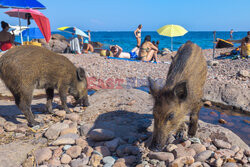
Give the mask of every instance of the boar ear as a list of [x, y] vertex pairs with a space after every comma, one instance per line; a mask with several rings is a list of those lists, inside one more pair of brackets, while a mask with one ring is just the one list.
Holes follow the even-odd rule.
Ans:
[[156, 84], [153, 79], [152, 80], [149, 76], [148, 78], [149, 90], [151, 95], [156, 96], [158, 92], [158, 89], [156, 88]]
[[181, 100], [185, 100], [187, 96], [187, 83], [186, 82], [182, 82], [180, 83], [179, 83], [175, 86], [173, 90], [175, 95], [176, 96]]
[[83, 81], [86, 77], [85, 72], [83, 68], [77, 68], [77, 77], [79, 81]]

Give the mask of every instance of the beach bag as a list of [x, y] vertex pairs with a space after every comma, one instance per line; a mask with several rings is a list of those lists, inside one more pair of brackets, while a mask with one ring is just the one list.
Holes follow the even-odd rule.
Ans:
[[138, 54], [137, 56], [136, 52], [129, 52], [130, 54], [130, 58], [133, 59], [137, 59], [138, 58]]

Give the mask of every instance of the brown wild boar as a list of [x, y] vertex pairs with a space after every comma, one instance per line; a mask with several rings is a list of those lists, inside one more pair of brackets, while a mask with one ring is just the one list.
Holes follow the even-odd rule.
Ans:
[[54, 89], [57, 89], [61, 100], [63, 109], [68, 112], [70, 111], [66, 103], [67, 93], [71, 94], [76, 99], [76, 103], [88, 106], [88, 102], [87, 85], [86, 75], [84, 69], [80, 68], [76, 68], [67, 58], [63, 56], [50, 51], [44, 48], [36, 46], [19, 46], [11, 49], [3, 55], [0, 59], [0, 77], [11, 92], [15, 98], [15, 102], [18, 107], [24, 114], [27, 120], [28, 120], [29, 126], [33, 126], [39, 123], [34, 120], [34, 116], [31, 111], [31, 104], [33, 91], [36, 87], [36, 89], [45, 89], [47, 97], [46, 110], [52, 114], [52, 102], [54, 94]]
[[173, 59], [167, 76], [166, 83], [164, 87], [160, 89], [153, 83], [152, 79], [149, 78], [149, 83], [150, 91], [154, 99], [154, 106], [153, 110], [154, 122], [154, 128], [152, 142], [150, 148], [157, 149], [162, 149], [166, 143], [167, 138], [172, 132], [177, 131], [177, 134], [181, 134], [184, 129], [185, 116], [190, 114], [190, 120], [188, 134], [191, 136], [195, 136], [198, 124], [199, 111], [202, 105], [201, 99], [203, 96], [203, 87], [205, 83], [207, 72], [207, 68], [206, 61], [202, 53], [202, 49], [198, 46], [189, 41], [187, 43], [180, 47], [176, 55]]

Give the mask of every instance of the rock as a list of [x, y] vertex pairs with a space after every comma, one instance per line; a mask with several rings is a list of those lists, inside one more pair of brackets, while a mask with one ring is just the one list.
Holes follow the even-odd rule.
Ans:
[[93, 154], [90, 159], [89, 164], [90, 166], [94, 167], [98, 167], [99, 166], [102, 159], [102, 156], [101, 156], [97, 154]]
[[67, 128], [62, 130], [60, 134], [61, 136], [64, 135], [72, 133], [73, 134], [77, 134], [78, 131], [77, 128], [73, 127], [74, 128]]
[[205, 106], [211, 107], [212, 105], [211, 101], [205, 101], [204, 103], [204, 107]]
[[156, 159], [162, 161], [167, 161], [168, 163], [173, 161], [174, 159], [174, 155], [172, 153], [160, 152], [150, 152], [148, 155], [149, 158], [152, 159]]
[[66, 38], [63, 36], [59, 34], [52, 34], [51, 39], [55, 40], [66, 41]]
[[216, 151], [218, 149], [213, 145], [209, 145], [207, 148], [207, 149], [212, 151]]
[[80, 146], [81, 148], [85, 148], [87, 145], [88, 147], [88, 145], [87, 141], [82, 138], [78, 138], [77, 140], [76, 138], [76, 145]]
[[177, 148], [178, 147], [174, 144], [168, 144], [166, 148], [166, 149], [168, 152], [172, 152], [173, 150]]
[[221, 148], [230, 149], [231, 148], [231, 144], [222, 140], [215, 139], [213, 142], [213, 143], [216, 147]]
[[63, 152], [62, 148], [64, 147], [62, 146], [59, 147], [53, 151], [53, 156], [51, 157], [56, 158], [57, 158], [61, 156]]
[[0, 127], [5, 125], [3, 124], [7, 121], [2, 117], [0, 117]]
[[50, 149], [46, 147], [46, 148], [39, 149], [35, 151], [35, 158], [38, 164], [40, 164], [44, 161], [45, 161], [49, 160], [52, 156], [52, 151]]
[[183, 142], [180, 144], [184, 147], [189, 147], [191, 145], [191, 141], [189, 140], [187, 140]]
[[203, 167], [201, 162], [196, 162], [191, 165], [188, 167]]
[[58, 138], [58, 139], [50, 144], [55, 145], [68, 145], [75, 144], [75, 139], [71, 138]]
[[59, 123], [54, 124], [46, 131], [45, 135], [48, 139], [53, 140], [57, 139], [60, 133], [63, 129], [69, 128], [69, 125], [67, 124], [61, 123], [57, 122]]
[[241, 70], [238, 72], [239, 76], [244, 77], [249, 77], [250, 76], [248, 71], [246, 70]]
[[[34, 156], [30, 156], [23, 162], [22, 167], [33, 167], [34, 166], [34, 162], [35, 160]], [[39, 166], [41, 167], [41, 165]]]
[[215, 166], [217, 167], [221, 167], [223, 163], [223, 159], [221, 158], [217, 158], [219, 159], [215, 160]]
[[195, 150], [191, 148], [179, 147], [175, 149], [171, 152], [174, 154], [175, 158], [177, 158], [187, 156], [194, 156], [196, 154]]
[[91, 124], [85, 124], [80, 126], [80, 130], [78, 131], [80, 131], [80, 135], [82, 136], [86, 136], [89, 132], [91, 129], [93, 125]]
[[240, 149], [238, 146], [234, 145], [230, 148], [230, 149], [235, 152], [238, 152]]
[[126, 146], [124, 151], [125, 151], [126, 154], [131, 155], [138, 155], [140, 152], [139, 148], [136, 146]]
[[104, 45], [102, 43], [98, 42], [96, 42], [90, 41], [90, 44], [95, 48], [100, 48]]
[[191, 156], [182, 156], [184, 157], [180, 157], [174, 160], [170, 165], [170, 167], [181, 167], [185, 165], [190, 165], [194, 163], [194, 158]]
[[61, 164], [60, 160], [56, 159], [57, 158], [53, 158], [48, 161], [49, 167], [52, 167], [50, 166], [54, 167], [61, 166]]
[[214, 151], [208, 150], [204, 151], [199, 153], [200, 154], [195, 155], [194, 159], [196, 160], [194, 161], [198, 161], [203, 162], [210, 158], [212, 156], [213, 152]]
[[196, 154], [200, 154], [198, 153], [202, 152], [206, 150], [206, 147], [203, 145], [198, 143], [194, 144], [193, 144], [188, 148], [191, 148], [195, 150]]
[[240, 149], [242, 150], [240, 150], [235, 154], [234, 158], [237, 160], [241, 160], [243, 158], [244, 154], [244, 150]]
[[116, 150], [116, 152], [118, 156], [119, 157], [123, 157], [126, 153], [125, 154], [125, 149], [127, 145], [120, 145]]
[[104, 141], [111, 140], [113, 139], [115, 135], [113, 134], [115, 133], [109, 130], [103, 129], [95, 129], [93, 130], [89, 133], [90, 140], [91, 139], [94, 141]]
[[222, 149], [215, 151], [214, 157], [217, 159], [223, 156], [226, 158], [229, 158], [235, 155], [235, 152], [229, 149]]
[[246, 156], [250, 157], [250, 149], [248, 148], [247, 148], [244, 153]]
[[102, 157], [110, 156], [111, 154], [109, 150], [106, 146], [97, 146], [99, 147], [95, 147], [95, 150], [99, 152], [104, 156]]
[[64, 151], [66, 151], [71, 147], [73, 146], [70, 145], [65, 145], [63, 148]]
[[129, 166], [136, 162], [137, 160], [136, 156], [126, 156], [122, 158], [120, 158], [115, 162], [125, 162], [125, 164]]
[[237, 164], [235, 163], [227, 163], [222, 166], [223, 167], [237, 167]]
[[66, 111], [62, 110], [56, 110], [54, 113], [55, 115], [61, 117], [65, 117], [66, 115]]
[[102, 159], [102, 160], [104, 164], [110, 164], [112, 166], [115, 162], [117, 158], [111, 156], [107, 156]]
[[4, 131], [3, 127], [0, 126], [0, 134], [4, 133]]
[[87, 167], [88, 160], [87, 162], [86, 159], [82, 159], [78, 158], [79, 159], [75, 159], [70, 162], [70, 167]]
[[210, 66], [218, 66], [219, 64], [219, 62], [217, 61], [213, 61], [209, 60], [208, 62], [207, 60], [207, 65]]
[[219, 119], [218, 122], [222, 124], [227, 124], [227, 121], [223, 119]]
[[85, 153], [87, 157], [90, 157], [93, 151], [93, 148], [89, 146], [87, 146], [83, 149], [83, 153]]
[[11, 122], [7, 121], [4, 123], [4, 128], [7, 132], [11, 132], [16, 130], [17, 129], [17, 125]]
[[71, 159], [72, 160], [70, 156], [67, 154], [63, 154], [61, 158], [61, 162], [62, 164], [66, 164], [70, 163]]
[[126, 162], [119, 161], [118, 162], [114, 162], [116, 163], [111, 167], [126, 167], [128, 166], [124, 163]]
[[65, 118], [66, 118], [74, 122], [78, 122], [79, 118], [79, 115], [76, 113], [69, 113], [71, 114], [66, 114]]
[[73, 146], [69, 148], [66, 152], [72, 159], [76, 158], [81, 155], [82, 148], [79, 146]]
[[116, 138], [110, 141], [105, 142], [105, 144], [103, 145], [107, 146], [110, 151], [115, 151], [119, 144], [120, 138]]

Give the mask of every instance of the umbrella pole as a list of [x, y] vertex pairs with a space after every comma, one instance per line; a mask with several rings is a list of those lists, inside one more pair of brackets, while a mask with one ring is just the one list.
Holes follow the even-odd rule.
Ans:
[[23, 40], [22, 33], [21, 29], [22, 31], [21, 26], [21, 22], [19, 10], [18, 8], [18, 16], [19, 20], [20, 32], [21, 43], [23, 46]]
[[215, 46], [216, 38], [216, 31], [214, 31], [213, 34], [213, 39], [214, 37], [213, 42], [213, 59], [214, 61], [215, 53], [215, 48], [216, 44]]
[[173, 38], [171, 36], [171, 51], [173, 51]]

